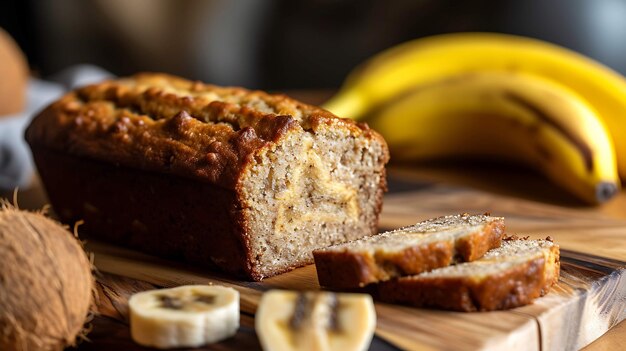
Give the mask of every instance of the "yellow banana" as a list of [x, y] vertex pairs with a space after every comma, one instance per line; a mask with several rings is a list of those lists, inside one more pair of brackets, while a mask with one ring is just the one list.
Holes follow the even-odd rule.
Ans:
[[619, 174], [626, 180], [626, 81], [621, 75], [590, 59], [567, 49], [534, 39], [491, 33], [465, 33], [443, 35], [414, 40], [387, 50], [366, 62], [351, 73], [339, 93], [325, 104], [325, 108], [340, 116], [360, 119], [372, 109], [406, 90], [431, 83], [454, 75], [485, 70], [511, 72], [524, 72], [555, 81], [575, 92], [592, 106], [608, 128], [616, 145]]
[[472, 155], [476, 156], [512, 159], [526, 163], [574, 194], [591, 203], [601, 203], [615, 195], [619, 187], [613, 144], [610, 135], [592, 108], [574, 92], [565, 87], [540, 77], [521, 73], [499, 72], [481, 72], [456, 76], [408, 91], [377, 106], [366, 119], [370, 126], [381, 133], [388, 142], [394, 160], [414, 160]]

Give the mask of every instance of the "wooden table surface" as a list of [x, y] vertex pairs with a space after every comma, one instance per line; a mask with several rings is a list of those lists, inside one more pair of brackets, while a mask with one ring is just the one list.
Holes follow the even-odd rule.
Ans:
[[[407, 165], [393, 169], [390, 173], [397, 183], [392, 190], [405, 191], [414, 188], [421, 182], [425, 184], [438, 183], [483, 191], [507, 198], [512, 198], [544, 203], [556, 211], [575, 211], [580, 213], [582, 218], [586, 214], [593, 216], [606, 217], [607, 221], [614, 220], [626, 220], [626, 185], [616, 197], [601, 206], [589, 206], [561, 190], [536, 173], [523, 167], [515, 165], [479, 164], [459, 166], [450, 162], [442, 162], [429, 164]], [[561, 241], [565, 240], [565, 246], [580, 252], [590, 253], [626, 262], [626, 231], [621, 231], [610, 234], [607, 242], [601, 233], [584, 241], [575, 236], [568, 240], [567, 232], [560, 236]], [[626, 321], [622, 321], [608, 332], [583, 349], [586, 351], [626, 350]], [[392, 226], [397, 225], [392, 218], [385, 218], [383, 225]], [[501, 203], [502, 207], [509, 204]]]
[[[580, 225], [584, 227], [586, 218], [604, 218], [609, 221], [626, 221], [626, 190], [622, 190], [617, 196], [608, 203], [601, 206], [591, 207], [587, 206], [531, 171], [519, 166], [476, 162], [472, 163], [447, 162], [441, 163], [406, 165], [393, 165], [390, 170], [390, 194], [418, 191], [422, 188], [440, 184], [445, 189], [457, 189], [454, 196], [458, 196], [459, 208], [487, 208], [506, 212], [507, 208], [520, 205], [518, 201], [514, 203], [509, 199], [518, 199], [525, 203], [540, 203], [546, 205], [541, 207], [542, 211], [573, 214], [580, 218]], [[100, 300], [99, 309], [102, 314], [110, 317], [97, 319], [89, 336], [92, 342], [84, 342], [79, 346], [79, 350], [145, 350], [130, 342], [128, 336], [128, 328], [122, 322], [125, 296], [116, 296], [115, 284], [123, 284], [136, 287], [137, 292], [153, 286], [139, 280], [101, 274], [98, 288], [101, 295], [107, 298]], [[569, 239], [567, 233], [559, 233], [560, 244], [568, 249], [589, 253], [626, 262], [626, 232], [614, 231], [607, 229], [587, 238], [573, 237]], [[607, 333], [585, 348], [589, 350], [611, 350], [624, 349], [626, 342], [626, 322], [621, 322]], [[46, 201], [36, 179], [34, 187], [19, 192], [19, 203], [22, 208], [36, 208]], [[212, 349], [257, 349], [256, 338], [247, 338], [235, 338], [213, 346]], [[478, 191], [495, 195], [491, 199], [500, 199], [494, 203], [470, 204], [463, 202], [473, 197], [464, 197], [464, 191]], [[384, 228], [391, 228], [406, 224], [406, 217], [400, 218], [383, 214], [380, 225]], [[243, 315], [242, 320], [242, 333], [253, 333], [252, 316]], [[452, 213], [458, 209], [438, 208], [435, 197], [432, 204], [432, 213], [438, 215]], [[382, 350], [392, 350], [396, 348], [380, 339], [375, 339], [373, 349]], [[299, 97], [312, 102], [320, 102], [326, 94], [315, 95], [306, 94]], [[514, 208], [515, 213], [524, 213], [525, 208]], [[10, 197], [13, 195], [0, 193], [0, 197]], [[402, 206], [401, 203], [394, 202], [389, 206]], [[397, 213], [402, 209], [397, 209], [389, 213]]]
[[[600, 231], [587, 238], [558, 233], [559, 243], [567, 249], [585, 252], [626, 262], [626, 232], [610, 230], [610, 222], [622, 223], [626, 218], [626, 190], [622, 192], [609, 203], [598, 207], [588, 207], [555, 188], [541, 177], [523, 168], [498, 166], [491, 164], [464, 165], [461, 170], [458, 165], [453, 166], [448, 164], [391, 167], [389, 173], [390, 191], [384, 206], [380, 224], [382, 228], [392, 228], [405, 225], [411, 216], [418, 218], [456, 212], [461, 209], [472, 211], [483, 209], [516, 214], [507, 218], [510, 227], [520, 228], [520, 215], [529, 217], [546, 216], [555, 217], [564, 216], [577, 218], [577, 223], [582, 229], [600, 217], [605, 219], [608, 230]], [[91, 342], [83, 342], [78, 350], [146, 350], [130, 341], [125, 312], [125, 302], [130, 292], [150, 289], [156, 286], [143, 281], [100, 273], [98, 287], [100, 298], [98, 310], [102, 317], [94, 319], [93, 330], [89, 335]], [[220, 350], [259, 349], [254, 336], [253, 317], [242, 314], [242, 332], [237, 337], [207, 348]], [[588, 350], [614, 350], [626, 345], [626, 322], [622, 322], [609, 332], [588, 346]], [[20, 191], [18, 201], [22, 208], [36, 208], [46, 201], [40, 186], [36, 186], [28, 190]], [[418, 213], [402, 213], [411, 210], [412, 206], [405, 201], [414, 201], [416, 193], [424, 194], [418, 201], [428, 202], [428, 206], [420, 205], [424, 212]], [[383, 338], [375, 338], [372, 350], [398, 350], [395, 346], [388, 343]], [[551, 229], [551, 223], [544, 223], [545, 234], [555, 234], [555, 229]], [[485, 200], [476, 201], [478, 194], [486, 194]], [[414, 194], [404, 201], [403, 194]], [[450, 206], [452, 196], [456, 205]]]

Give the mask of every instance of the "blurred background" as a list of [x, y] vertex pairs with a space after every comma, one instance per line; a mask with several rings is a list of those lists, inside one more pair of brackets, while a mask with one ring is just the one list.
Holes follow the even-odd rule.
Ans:
[[269, 90], [331, 88], [337, 88], [351, 69], [375, 53], [409, 39], [441, 33], [465, 31], [488, 31], [518, 34], [542, 39], [571, 48], [596, 59], [626, 75], [626, 0], [524, 0], [469, 0], [465, 1], [445, 0], [264, 0], [3, 0], [0, 4], [0, 26], [12, 35], [26, 54], [34, 75], [45, 78], [71, 65], [86, 63], [98, 65], [119, 76], [147, 70], [165, 72], [223, 85], [238, 85]]
[[[461, 32], [501, 32], [541, 39], [572, 49], [597, 60], [626, 76], [626, 0], [394, 0], [236, 0], [2, 0], [0, 4], [0, 28], [9, 33], [26, 56], [28, 67], [24, 65], [20, 52], [0, 29], [0, 190], [29, 185], [32, 172], [30, 152], [23, 141], [23, 131], [31, 116], [70, 88], [107, 78], [108, 72], [120, 76], [146, 71], [164, 72], [219, 85], [231, 85], [273, 91], [283, 91], [306, 102], [320, 105], [340, 86], [350, 71], [375, 54], [409, 40], [439, 34]], [[512, 187], [521, 197], [530, 192], [541, 194], [542, 198], [571, 201], [573, 197], [534, 173], [539, 182], [528, 183], [528, 167], [517, 167], [516, 163], [504, 162], [509, 173], [501, 187], [507, 191]], [[493, 189], [493, 176], [487, 172], [469, 178]], [[483, 172], [483, 164], [474, 165], [474, 159], [468, 159], [463, 174], [473, 167]], [[455, 162], [445, 176], [459, 176], [459, 162]], [[517, 176], [521, 186], [510, 186], [509, 181]], [[446, 177], [434, 172], [436, 180]]]

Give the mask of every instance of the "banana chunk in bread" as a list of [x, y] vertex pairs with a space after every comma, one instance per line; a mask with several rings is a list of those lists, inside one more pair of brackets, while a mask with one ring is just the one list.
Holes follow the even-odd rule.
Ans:
[[389, 158], [387, 147], [381, 136], [363, 124], [339, 118], [322, 109], [304, 104], [283, 96], [236, 88], [223, 88], [161, 74], [141, 74], [128, 78], [108, 81], [71, 92], [41, 112], [29, 126], [26, 136], [53, 207], [66, 224], [84, 218], [84, 232], [90, 236], [138, 249], [159, 256], [182, 258], [190, 262], [218, 267], [226, 271], [257, 280], [312, 262], [311, 250], [375, 234], [386, 184], [384, 167]]
[[481, 259], [471, 262], [454, 265], [411, 276], [399, 278], [380, 283], [376, 286], [378, 298], [385, 302], [406, 304], [418, 307], [433, 307], [461, 311], [485, 311], [507, 309], [529, 304], [535, 298], [545, 295], [558, 280], [560, 268], [559, 246], [548, 240], [503, 240], [501, 247], [489, 251]]
[[500, 245], [505, 227], [503, 218], [484, 215], [459, 214], [426, 220], [415, 225], [346, 243], [317, 250], [313, 252], [320, 285], [335, 288], [350, 288], [361, 287], [371, 283], [388, 280], [395, 277], [416, 274], [438, 268], [447, 266], [456, 261], [472, 261], [481, 257], [485, 252]]

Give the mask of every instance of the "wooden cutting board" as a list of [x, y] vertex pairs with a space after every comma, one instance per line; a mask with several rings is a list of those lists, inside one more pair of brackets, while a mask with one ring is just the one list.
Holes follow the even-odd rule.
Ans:
[[[562, 248], [562, 270], [560, 282], [549, 294], [531, 305], [507, 311], [480, 313], [461, 313], [419, 309], [380, 303], [376, 304], [378, 323], [371, 350], [574, 350], [585, 346], [626, 318], [626, 220], [619, 218], [626, 218], [626, 191], [608, 205], [598, 208], [580, 207], [561, 193], [555, 193], [550, 185], [529, 175], [497, 174], [491, 169], [482, 174], [480, 170], [471, 175], [424, 169], [420, 171], [391, 171], [391, 192], [386, 196], [380, 224], [382, 230], [408, 225], [427, 218], [462, 212], [477, 213], [488, 212], [506, 218], [508, 232], [538, 238], [552, 237]], [[260, 349], [254, 330], [254, 314], [261, 294], [268, 289], [319, 289], [314, 266], [305, 267], [258, 283], [233, 280], [218, 273], [204, 271], [179, 263], [162, 260], [136, 252], [96, 242], [89, 242], [87, 248], [95, 254], [95, 264], [99, 271], [99, 316], [95, 317], [89, 342], [82, 343], [78, 350], [144, 350], [130, 339], [126, 321], [128, 296], [134, 292], [153, 288], [195, 283], [216, 283], [236, 287], [241, 293], [241, 327], [237, 336], [221, 343], [202, 348], [208, 350], [253, 350]], [[38, 191], [22, 193], [20, 202], [27, 208], [39, 207], [45, 202]]]
[[[626, 317], [626, 278], [624, 274], [624, 262], [563, 250], [562, 255], [562, 274], [558, 285], [546, 296], [537, 300], [531, 305], [508, 311], [480, 313], [461, 313], [429, 310], [376, 303], [376, 310], [378, 318], [376, 334], [390, 349], [431, 350], [572, 350], [581, 348], [597, 338]], [[187, 284], [219, 284], [233, 287], [240, 291], [243, 328], [231, 346], [221, 345], [225, 349], [237, 349], [245, 344], [247, 349], [258, 349], [254, 334], [252, 319], [263, 291], [276, 288], [295, 289], [319, 289], [313, 265], [258, 283], [235, 281], [219, 275], [190, 269], [182, 265], [161, 260], [105, 245], [93, 243], [88, 247], [96, 253], [96, 265], [100, 271], [113, 273], [165, 287]], [[135, 281], [106, 276], [100, 279], [102, 292], [100, 298], [108, 300], [114, 311], [106, 311], [101, 306], [101, 312], [108, 316], [117, 317], [122, 321], [126, 316], [126, 299], [130, 293], [155, 287]], [[126, 332], [118, 342], [131, 343]], [[108, 340], [112, 335], [99, 335]]]
[[[377, 303], [376, 308], [378, 320], [375, 339], [371, 349], [378, 350], [397, 349], [420, 350], [574, 350], [585, 346], [626, 318], [626, 221], [607, 216], [605, 210], [566, 207], [555, 205], [451, 185], [439, 185], [428, 182], [407, 184], [412, 191], [393, 192], [385, 198], [381, 229], [394, 228], [439, 215], [463, 212], [475, 213], [488, 211], [495, 215], [506, 217], [508, 232], [537, 238], [551, 236], [562, 248], [561, 278], [558, 285], [546, 296], [537, 300], [531, 305], [507, 311], [480, 313], [464, 313], [437, 311]], [[220, 274], [197, 270], [183, 264], [162, 260], [132, 251], [90, 241], [87, 248], [95, 253], [95, 264], [99, 271], [132, 278], [128, 280], [106, 274], [101, 277], [101, 317], [96, 318], [96, 327], [105, 323], [101, 330], [117, 330], [115, 335], [94, 333], [95, 343], [82, 345], [81, 349], [103, 350], [114, 345], [140, 349], [129, 340], [126, 326], [122, 327], [126, 312], [126, 298], [130, 293], [158, 286], [166, 287], [194, 283], [216, 283], [235, 287], [241, 292], [242, 327], [237, 337], [206, 349], [259, 349], [253, 327], [253, 317], [261, 294], [268, 289], [319, 289], [313, 265], [260, 282], [248, 282], [233, 280]], [[395, 187], [403, 182], [403, 172], [395, 172]], [[406, 182], [411, 183], [415, 177], [413, 173]], [[105, 316], [116, 318], [116, 323]]]

